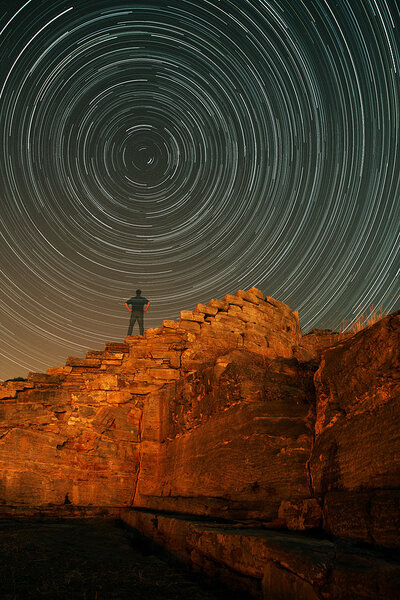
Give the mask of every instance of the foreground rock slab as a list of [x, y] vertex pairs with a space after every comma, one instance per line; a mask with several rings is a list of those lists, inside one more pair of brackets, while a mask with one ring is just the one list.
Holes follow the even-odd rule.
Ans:
[[234, 589], [240, 589], [248, 592], [255, 598], [270, 600], [384, 600], [400, 598], [400, 553], [368, 549], [345, 540], [335, 539], [331, 540], [298, 533], [261, 529], [254, 523], [216, 523], [200, 521], [194, 516], [190, 519], [182, 516], [140, 511], [136, 509], [123, 509], [120, 514], [123, 521], [191, 566], [217, 578]]

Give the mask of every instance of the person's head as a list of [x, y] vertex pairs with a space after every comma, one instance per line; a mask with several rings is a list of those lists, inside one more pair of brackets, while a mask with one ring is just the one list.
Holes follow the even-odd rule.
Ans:
[[136, 296], [140, 296], [141, 295], [141, 291], [142, 290], [138, 289], [136, 291]]

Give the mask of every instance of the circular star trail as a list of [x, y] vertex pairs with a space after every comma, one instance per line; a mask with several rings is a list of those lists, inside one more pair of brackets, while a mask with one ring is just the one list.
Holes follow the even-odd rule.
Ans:
[[96, 1], [32, 0], [7, 3], [0, 8], [0, 102], [1, 286], [1, 377], [6, 378], [64, 363], [64, 356], [102, 347], [104, 341], [124, 339], [129, 319], [123, 302], [139, 287], [152, 302], [145, 326], [159, 326], [163, 318], [176, 318], [180, 310], [254, 285], [299, 311], [302, 328], [335, 327], [343, 319], [350, 320], [371, 304], [393, 310], [398, 304], [399, 249], [400, 13], [396, 3], [379, 0], [244, 0]]

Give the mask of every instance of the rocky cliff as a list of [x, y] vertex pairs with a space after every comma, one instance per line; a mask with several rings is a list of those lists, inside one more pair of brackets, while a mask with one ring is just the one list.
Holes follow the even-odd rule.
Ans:
[[26, 381], [6, 382], [0, 388], [0, 501], [5, 507], [63, 505], [127, 507], [255, 523], [267, 528], [301, 530], [318, 528], [341, 538], [351, 538], [383, 547], [400, 548], [400, 378], [399, 374], [400, 314], [391, 315], [357, 335], [343, 336], [318, 331], [302, 338], [297, 313], [254, 288], [199, 305], [192, 311], [182, 311], [179, 321], [164, 321], [161, 329], [147, 330], [144, 337], [133, 335], [120, 344], [106, 344], [104, 351], [88, 351], [86, 358], [69, 358], [65, 367], [49, 369], [48, 374], [30, 374]]
[[[314, 401], [309, 392], [313, 372], [299, 367], [292, 358], [292, 348], [301, 342], [298, 317], [284, 305], [254, 289], [197, 306], [194, 311], [182, 311], [179, 322], [165, 321], [160, 329], [146, 331], [145, 337], [131, 336], [122, 344], [107, 344], [104, 351], [89, 351], [85, 359], [69, 358], [65, 367], [50, 369], [47, 374], [30, 374], [24, 382], [8, 382], [1, 387], [0, 498], [5, 504], [59, 504], [128, 506], [133, 505], [159, 507], [196, 513], [217, 514], [238, 512], [268, 518], [275, 516], [281, 499], [309, 496], [309, 479], [305, 464], [311, 450], [312, 428], [309, 413]], [[280, 391], [280, 382], [286, 384], [286, 392]]]

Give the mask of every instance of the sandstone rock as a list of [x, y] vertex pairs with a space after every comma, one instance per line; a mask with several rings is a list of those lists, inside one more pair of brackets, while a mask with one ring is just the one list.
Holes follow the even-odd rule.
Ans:
[[139, 382], [134, 382], [130, 385], [130, 389], [134, 394], [141, 395], [146, 395], [157, 390], [162, 386], [161, 382], [155, 383], [157, 382], [148, 383], [137, 381]]
[[68, 357], [66, 361], [66, 365], [68, 366], [75, 367], [79, 367], [94, 368], [99, 367], [101, 363], [100, 359], [90, 358], [84, 358]]
[[130, 349], [129, 345], [125, 343], [113, 342], [109, 342], [105, 344], [105, 351], [115, 352], [120, 353], [125, 353], [123, 354], [129, 353]]
[[260, 299], [263, 300], [265, 300], [264, 294], [258, 288], [254, 287], [253, 287], [248, 290], [248, 292], [253, 295], [254, 295]]
[[332, 330], [325, 330], [313, 329], [312, 332], [302, 336], [298, 347], [300, 352], [302, 351], [311, 356], [310, 359], [320, 359], [322, 354], [326, 349], [351, 337], [351, 334], [343, 334], [331, 331]]
[[263, 595], [265, 599], [282, 600], [318, 600], [322, 597], [316, 593], [312, 585], [297, 575], [277, 565], [269, 560], [266, 564], [263, 582]]
[[8, 381], [10, 382], [5, 382], [1, 384], [0, 389], [0, 400], [10, 398], [15, 398], [18, 392], [26, 389], [34, 387], [34, 382], [25, 381], [19, 382], [21, 381]]
[[132, 399], [132, 393], [129, 391], [124, 391], [110, 391], [106, 393], [106, 398], [107, 402], [114, 404], [124, 404], [128, 402]]
[[[143, 446], [142, 467], [135, 501], [137, 505], [156, 508], [164, 506], [165, 510], [183, 510], [187, 512], [228, 517], [244, 516], [268, 519], [276, 518], [281, 499], [309, 498], [309, 485], [306, 462], [311, 449], [312, 433], [309, 423], [309, 413], [313, 399], [307, 396], [312, 380], [313, 372], [299, 372], [300, 388], [289, 375], [283, 395], [272, 378], [268, 383], [268, 402], [265, 397], [265, 365], [257, 355], [236, 351], [219, 360], [215, 366], [206, 368], [190, 378], [178, 381], [168, 395], [161, 398], [158, 413], [164, 415], [162, 440], [157, 447]], [[148, 414], [146, 404], [143, 415], [143, 441], [146, 440], [146, 422], [154, 417], [154, 411]], [[287, 374], [280, 372], [275, 374], [278, 379], [286, 381]], [[153, 467], [157, 455], [157, 468]], [[214, 368], [223, 365], [222, 371]]]
[[204, 321], [204, 314], [200, 312], [197, 312], [186, 310], [180, 312], [180, 321], [192, 321], [196, 322], [201, 323]]
[[[325, 499], [324, 512], [324, 523], [326, 528], [333, 533], [370, 541], [385, 540], [392, 545], [400, 546], [400, 534], [394, 534], [393, 522], [399, 522], [400, 513], [398, 501], [393, 502], [393, 490], [400, 489], [400, 374], [400, 313], [395, 313], [328, 350], [323, 355], [321, 365], [315, 376], [317, 403], [316, 438], [310, 462], [310, 470], [315, 493]], [[387, 514], [370, 509], [377, 493], [382, 506], [391, 507], [390, 520]]]
[[52, 375], [60, 376], [66, 375], [72, 372], [72, 367], [65, 366], [63, 367], [50, 368], [46, 370], [47, 374]]
[[280, 506], [278, 512], [278, 517], [283, 520], [289, 529], [298, 531], [319, 528], [321, 524], [322, 514], [321, 507], [315, 498], [310, 498], [294, 501], [283, 501]]
[[226, 294], [224, 297], [225, 302], [230, 305], [235, 305], [239, 306], [239, 307], [243, 305], [243, 300], [241, 297], [232, 295], [230, 294]]
[[175, 329], [179, 328], [179, 322], [171, 320], [163, 320], [162, 327], [164, 329]]
[[226, 523], [198, 522], [192, 518], [187, 520], [181, 515], [171, 515], [127, 509], [122, 509], [121, 514], [123, 521], [189, 564], [214, 577], [218, 578], [235, 590], [243, 589], [253, 597], [268, 600], [348, 600], [375, 599], [382, 600], [398, 598], [398, 587], [400, 572], [400, 563], [398, 557], [382, 552], [364, 548], [341, 541], [290, 533], [269, 531]]
[[[245, 589], [256, 596], [261, 594], [261, 580], [267, 598], [302, 598], [334, 600], [348, 598], [396, 598], [400, 570], [394, 549], [399, 547], [400, 513], [399, 312], [358, 334], [333, 339], [331, 333], [317, 332], [301, 338], [298, 316], [283, 304], [254, 289], [195, 307], [186, 320], [146, 332], [146, 336], [129, 336], [123, 344], [106, 344], [104, 351], [88, 351], [85, 358], [70, 358], [68, 366], [52, 369], [46, 374], [31, 374], [28, 380], [0, 384], [0, 503], [26, 507], [65, 503], [104, 506], [136, 506], [163, 512], [163, 516], [148, 513], [140, 519], [148, 533], [193, 565]], [[298, 530], [315, 529], [320, 523], [321, 507], [325, 532], [341, 538], [354, 538], [370, 546], [367, 550], [339, 539], [332, 541], [307, 536], [267, 531], [271, 527]], [[227, 526], [195, 523], [193, 515], [241, 522]], [[390, 561], [387, 551], [372, 550], [375, 545], [391, 548]], [[166, 511], [180, 512], [180, 518], [171, 520]], [[185, 522], [182, 513], [191, 514], [191, 521]], [[313, 381], [320, 355], [321, 362]]]
[[152, 338], [157, 337], [162, 333], [162, 329], [160, 328], [150, 328], [146, 330], [145, 331], [145, 338], [148, 339]]
[[262, 293], [259, 289], [258, 291], [256, 288], [252, 288], [253, 290], [252, 292], [251, 290], [247, 291], [239, 290], [235, 295], [240, 298], [247, 301], [248, 302], [256, 305], [260, 304], [260, 301], [264, 301], [264, 297]]
[[180, 323], [180, 327], [186, 331], [196, 334], [200, 333], [200, 323], [193, 320], [181, 320]]
[[180, 375], [180, 371], [176, 369], [166, 368], [153, 368], [149, 370], [150, 378], [155, 380], [159, 380], [159, 379], [167, 381], [179, 379]]
[[100, 369], [103, 370], [107, 370], [108, 368], [108, 366], [115, 365], [113, 366], [117, 366], [121, 365], [122, 361], [120, 360], [104, 359], [101, 363]]
[[100, 359], [104, 357], [105, 351], [92, 350], [88, 350], [86, 353], [86, 358], [89, 359], [93, 358], [98, 359]]
[[300, 362], [307, 362], [315, 359], [315, 353], [313, 353], [301, 346], [293, 346], [292, 351], [294, 357]]
[[229, 304], [225, 300], [213, 299], [209, 301], [208, 306], [217, 308], [218, 311], [227, 311], [229, 307]]
[[[119, 390], [119, 383], [117, 375], [104, 375], [102, 374], [93, 379], [90, 385], [91, 389], [106, 390]], [[89, 384], [90, 380], [86, 378], [87, 385]]]
[[193, 312], [196, 313], [194, 314], [199, 313], [205, 315], [214, 316], [218, 313], [218, 308], [216, 307], [203, 304], [197, 304]]
[[233, 317], [244, 321], [244, 322], [248, 321], [248, 317], [245, 315], [240, 307], [236, 305], [230, 305], [230, 306], [227, 313], [228, 315]]

